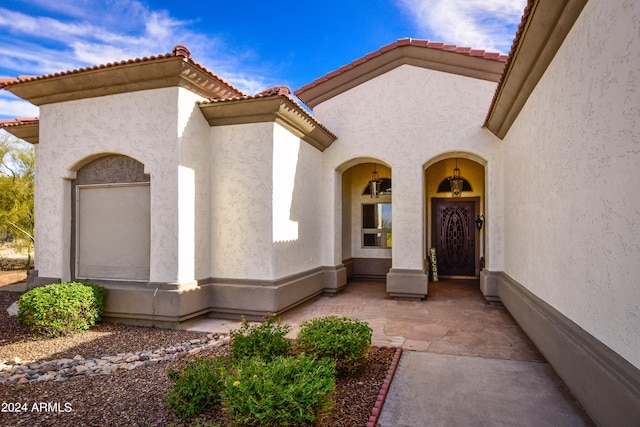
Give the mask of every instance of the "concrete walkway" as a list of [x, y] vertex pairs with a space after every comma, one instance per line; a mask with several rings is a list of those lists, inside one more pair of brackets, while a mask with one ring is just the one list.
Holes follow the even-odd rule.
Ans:
[[[378, 421], [379, 427], [470, 426], [592, 426], [591, 422], [550, 366], [503, 307], [490, 305], [482, 298], [477, 280], [449, 280], [429, 284], [429, 295], [423, 302], [395, 301], [386, 295], [384, 282], [351, 282], [335, 297], [319, 297], [283, 314], [282, 321], [293, 326], [289, 337], [296, 337], [301, 322], [311, 318], [332, 315], [345, 316], [367, 321], [373, 329], [373, 345], [401, 346], [404, 351]], [[227, 333], [241, 324], [236, 321], [200, 318], [184, 323], [184, 329]]]

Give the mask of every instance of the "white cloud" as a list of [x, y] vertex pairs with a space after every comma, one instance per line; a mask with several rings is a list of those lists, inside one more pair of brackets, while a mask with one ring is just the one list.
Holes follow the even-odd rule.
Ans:
[[3, 117], [7, 118], [30, 117], [35, 117], [39, 116], [39, 108], [26, 101], [19, 99], [12, 94], [4, 90], [0, 91], [0, 120]]
[[441, 37], [440, 41], [480, 49], [509, 53], [514, 37], [526, 4], [526, 0], [398, 0], [400, 5], [413, 17], [418, 28], [427, 33]]
[[53, 73], [71, 69], [86, 65], [87, 64], [80, 64], [73, 56], [72, 52], [68, 52], [51, 49], [32, 43], [24, 41], [17, 41], [11, 44], [0, 43], [0, 68], [15, 71], [1, 77], [15, 77], [19, 75], [39, 75]]
[[0, 36], [0, 67], [14, 72], [14, 76], [21, 74], [40, 75], [130, 59], [168, 53], [177, 44], [186, 44], [192, 53], [192, 57], [237, 87], [251, 94], [274, 84], [274, 78], [269, 76], [269, 69], [252, 67], [248, 59], [251, 52], [233, 50], [217, 35], [199, 33], [192, 29], [194, 21], [174, 19], [164, 10], [152, 10], [137, 0], [55, 0], [34, 0], [37, 5], [51, 12], [51, 16], [33, 16], [0, 7], [0, 28], [4, 28]]

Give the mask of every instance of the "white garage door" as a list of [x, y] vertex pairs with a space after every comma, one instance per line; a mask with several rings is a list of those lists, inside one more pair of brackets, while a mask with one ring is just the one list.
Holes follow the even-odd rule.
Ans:
[[77, 186], [76, 255], [76, 277], [83, 279], [103, 279], [145, 281], [149, 281], [150, 235], [150, 183], [136, 183], [134, 184], [118, 184]]

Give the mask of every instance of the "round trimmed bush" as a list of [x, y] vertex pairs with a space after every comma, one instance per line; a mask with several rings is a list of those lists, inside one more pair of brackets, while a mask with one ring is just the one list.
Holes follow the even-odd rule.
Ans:
[[106, 291], [103, 287], [93, 284], [76, 282], [58, 283], [32, 289], [21, 295], [19, 302], [18, 321], [29, 329], [31, 333], [37, 336], [54, 337], [67, 335], [86, 330], [100, 321], [105, 304]]

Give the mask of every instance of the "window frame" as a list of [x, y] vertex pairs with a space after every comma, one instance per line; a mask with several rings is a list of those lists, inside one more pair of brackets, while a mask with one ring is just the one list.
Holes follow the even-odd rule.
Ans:
[[[392, 249], [392, 231], [391, 202], [386, 202], [366, 203], [364, 201], [361, 205], [361, 249]], [[372, 210], [374, 215], [373, 221], [378, 227], [367, 227], [366, 220], [368, 215], [365, 214], [365, 206], [376, 206], [378, 205], [388, 205], [389, 207], [388, 215], [391, 223], [389, 228], [382, 227], [384, 218], [378, 218], [378, 216], [384, 216], [381, 207], [379, 215], [376, 209]], [[379, 237], [375, 236], [377, 244], [379, 238], [379, 244], [371, 245], [367, 243], [367, 235], [379, 235]]]

